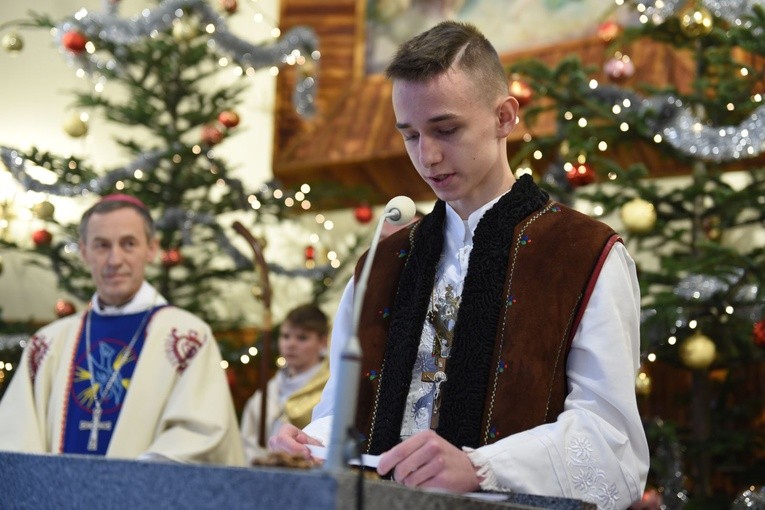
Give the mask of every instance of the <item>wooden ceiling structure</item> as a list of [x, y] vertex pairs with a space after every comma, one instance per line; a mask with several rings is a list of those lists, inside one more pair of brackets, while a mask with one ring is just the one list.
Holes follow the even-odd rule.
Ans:
[[[391, 84], [380, 74], [366, 75], [364, 61], [366, 0], [281, 0], [281, 28], [283, 33], [295, 26], [303, 25], [313, 28], [317, 35], [321, 54], [318, 71], [317, 115], [311, 119], [303, 119], [296, 114], [291, 102], [296, 70], [289, 69], [278, 76], [275, 118], [273, 173], [286, 187], [294, 187], [306, 182], [327, 184], [345, 189], [367, 190], [365, 199], [374, 204], [382, 204], [394, 196], [404, 194], [417, 201], [434, 199], [432, 191], [418, 176], [407, 156], [401, 136], [396, 129], [391, 102]], [[689, 55], [679, 54], [665, 45], [640, 43], [627, 51], [636, 66], [636, 75], [622, 85], [629, 86], [631, 82], [661, 84], [672, 83], [682, 89], [689, 87], [694, 73], [694, 65]], [[606, 57], [602, 40], [592, 37], [501, 56], [506, 65], [521, 58], [536, 57], [551, 66], [570, 54], [577, 54], [585, 64], [592, 64], [601, 70]], [[641, 160], [664, 175], [687, 173], [688, 168], [668, 167], [651, 146], [640, 147], [630, 146], [628, 154], [615, 154], [615, 158], [630, 161]], [[526, 132], [538, 135], [551, 133], [555, 129], [554, 118], [542, 118], [532, 131], [520, 123], [509, 138], [508, 152], [512, 154]], [[328, 200], [316, 206], [322, 208], [349, 206], [349, 202]]]

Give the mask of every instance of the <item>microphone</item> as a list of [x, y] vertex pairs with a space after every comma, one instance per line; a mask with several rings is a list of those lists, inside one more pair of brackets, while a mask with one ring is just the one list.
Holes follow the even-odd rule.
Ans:
[[391, 225], [404, 225], [410, 222], [414, 217], [416, 213], [416, 207], [411, 198], [404, 196], [396, 196], [387, 203], [383, 215]]
[[337, 473], [347, 469], [348, 461], [358, 456], [359, 452], [355, 450], [357, 439], [355, 431], [355, 418], [361, 360], [361, 350], [358, 336], [361, 308], [383, 224], [385, 220], [394, 225], [403, 225], [415, 218], [416, 206], [410, 198], [405, 196], [396, 196], [388, 202], [378, 222], [359, 278], [355, 285], [353, 307], [352, 332], [341, 352], [338, 368], [338, 376], [335, 389], [333, 419], [326, 459], [323, 466], [324, 470]]

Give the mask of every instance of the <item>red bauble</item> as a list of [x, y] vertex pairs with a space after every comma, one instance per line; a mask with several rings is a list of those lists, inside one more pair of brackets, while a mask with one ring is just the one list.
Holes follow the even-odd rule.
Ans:
[[355, 208], [354, 212], [354, 216], [359, 223], [365, 224], [371, 221], [373, 217], [373, 211], [371, 207], [366, 203], [362, 203]]
[[514, 78], [510, 80], [510, 95], [517, 99], [520, 106], [524, 106], [530, 103], [533, 98], [534, 100], [534, 92], [529, 85], [525, 81]]
[[304, 251], [305, 259], [306, 261], [315, 259], [315, 249], [313, 246], [309, 245], [308, 247], [307, 245]]
[[237, 374], [230, 368], [225, 371], [228, 384], [230, 388], [235, 388], [238, 384], [238, 379]]
[[219, 2], [221, 6], [228, 14], [232, 14], [236, 12], [238, 8], [237, 0], [219, 0]]
[[76, 311], [74, 304], [70, 301], [62, 299], [58, 299], [55, 304], [54, 310], [57, 316], [60, 318], [68, 316], [74, 314]]
[[162, 252], [161, 257], [161, 262], [164, 267], [169, 268], [174, 267], [182, 263], [183, 258], [180, 250], [174, 248]]
[[631, 78], [635, 73], [635, 67], [630, 58], [625, 55], [620, 55], [622, 56], [610, 58], [604, 65], [604, 72], [612, 81], [619, 82]]
[[760, 320], [753, 325], [752, 335], [753, 341], [756, 345], [760, 347], [765, 348], [765, 320]]
[[223, 138], [223, 134], [220, 129], [215, 126], [211, 125], [206, 125], [202, 127], [201, 138], [202, 143], [209, 145], [214, 145], [220, 142]]
[[604, 22], [600, 24], [597, 30], [597, 35], [599, 39], [605, 43], [609, 43], [619, 37], [623, 31], [622, 25], [614, 21], [610, 20]]
[[647, 488], [644, 492], [641, 500], [634, 502], [629, 508], [629, 510], [660, 510], [664, 504], [662, 494], [654, 488]]
[[233, 111], [223, 111], [218, 115], [218, 120], [221, 124], [227, 128], [232, 128], [238, 125], [240, 121], [240, 119], [237, 113]]
[[32, 236], [32, 241], [36, 247], [42, 247], [49, 246], [52, 241], [52, 234], [44, 229], [33, 231]]
[[574, 164], [570, 169], [566, 170], [566, 177], [572, 187], [575, 188], [593, 183], [596, 179], [596, 174], [592, 167], [584, 162], [580, 164]]
[[67, 31], [62, 37], [62, 43], [65, 48], [69, 51], [75, 54], [79, 54], [83, 52], [88, 41], [87, 37], [81, 33], [77, 31]]

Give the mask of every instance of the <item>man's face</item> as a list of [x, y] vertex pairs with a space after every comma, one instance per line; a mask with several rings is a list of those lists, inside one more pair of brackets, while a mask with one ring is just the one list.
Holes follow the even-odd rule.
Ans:
[[285, 358], [287, 370], [291, 374], [297, 374], [305, 371], [320, 362], [322, 352], [326, 347], [327, 343], [325, 335], [321, 335], [315, 331], [308, 330], [286, 321], [280, 326], [280, 333], [278, 342], [279, 354]]
[[129, 301], [139, 290], [144, 279], [146, 264], [152, 261], [158, 249], [156, 238], [150, 242], [147, 238], [144, 220], [138, 212], [128, 207], [101, 214], [93, 214], [88, 222], [86, 239], [80, 241], [80, 251], [83, 259], [89, 268], [102, 303], [113, 306], [119, 306]]
[[463, 218], [508, 189], [514, 180], [507, 164], [506, 138], [515, 123], [518, 102], [509, 97], [487, 98], [484, 89], [460, 70], [452, 69], [426, 82], [395, 80], [393, 84], [393, 106], [396, 118], [396, 125], [403, 137], [408, 154], [420, 176], [430, 185], [437, 197], [449, 203]]

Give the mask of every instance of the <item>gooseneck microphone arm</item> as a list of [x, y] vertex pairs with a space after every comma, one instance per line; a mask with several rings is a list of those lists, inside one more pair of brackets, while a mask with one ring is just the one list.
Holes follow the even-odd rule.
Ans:
[[358, 335], [361, 310], [371, 268], [376, 252], [383, 223], [387, 221], [394, 225], [405, 225], [413, 219], [416, 211], [414, 203], [409, 197], [397, 196], [388, 202], [378, 222], [361, 272], [354, 288], [352, 323], [352, 332], [341, 352], [337, 369], [338, 375], [335, 388], [333, 418], [326, 458], [324, 464], [324, 470], [332, 472], [340, 472], [347, 469], [348, 462], [356, 456], [355, 449], [356, 440], [355, 427], [355, 417], [361, 361], [361, 350]]

